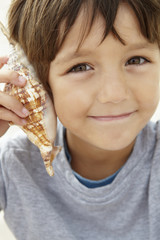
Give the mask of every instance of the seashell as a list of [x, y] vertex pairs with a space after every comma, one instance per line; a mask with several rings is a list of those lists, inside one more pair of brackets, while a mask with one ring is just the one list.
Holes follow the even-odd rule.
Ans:
[[51, 176], [55, 175], [52, 166], [52, 162], [61, 149], [61, 146], [54, 146], [54, 142], [56, 137], [57, 119], [54, 107], [50, 98], [48, 94], [41, 83], [37, 77], [35, 72], [24, 53], [19, 44], [9, 40], [9, 35], [7, 31], [0, 21], [0, 27], [2, 31], [9, 41], [13, 47], [13, 50], [9, 56], [9, 59], [7, 64], [8, 68], [17, 72], [22, 76], [24, 76], [27, 80], [26, 86], [22, 88], [14, 85], [10, 83], [5, 84], [4, 91], [9, 94], [16, 97], [30, 112], [29, 116], [26, 118], [27, 124], [23, 126], [19, 126], [27, 135], [30, 141], [38, 147], [41, 153], [47, 173]]

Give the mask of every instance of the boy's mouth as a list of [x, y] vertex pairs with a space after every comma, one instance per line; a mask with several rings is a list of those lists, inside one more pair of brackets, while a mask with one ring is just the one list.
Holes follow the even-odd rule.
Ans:
[[132, 111], [134, 112], [125, 113], [117, 115], [113, 115], [101, 116], [90, 116], [88, 117], [96, 120], [99, 121], [108, 121], [121, 120], [129, 117], [137, 111]]

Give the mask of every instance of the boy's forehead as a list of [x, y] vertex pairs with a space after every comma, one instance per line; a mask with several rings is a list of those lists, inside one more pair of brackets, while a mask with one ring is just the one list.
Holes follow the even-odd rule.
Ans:
[[[84, 40], [79, 50], [78, 47], [79, 41], [82, 37], [83, 31], [84, 26], [87, 26], [86, 20], [84, 17], [84, 13], [82, 8], [73, 26], [67, 36], [64, 42], [55, 59], [57, 64], [61, 63], [61, 61], [66, 61], [70, 58], [72, 59], [77, 57], [80, 55], [85, 56], [90, 55], [97, 45], [98, 47], [102, 40], [105, 29], [106, 24], [104, 19], [101, 15], [97, 15], [92, 27], [89, 33]], [[140, 30], [139, 24], [137, 19], [133, 11], [128, 4], [120, 4], [115, 21], [114, 25], [118, 33], [124, 40], [127, 46], [135, 47], [140, 48], [148, 48], [148, 47], [152, 48], [156, 47], [154, 45], [149, 43], [143, 36]], [[110, 38], [109, 34], [106, 38]]]

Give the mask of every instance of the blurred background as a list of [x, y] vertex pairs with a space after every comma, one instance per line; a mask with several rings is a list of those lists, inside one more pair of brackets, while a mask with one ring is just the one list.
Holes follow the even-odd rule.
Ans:
[[[12, 234], [8, 228], [4, 220], [3, 216], [3, 212], [1, 212], [0, 215], [0, 239], [3, 240], [15, 240], [14, 236]], [[9, 6], [11, 2], [11, 0], [0, 0], [0, 20], [6, 27], [7, 25], [7, 11]], [[9, 54], [9, 45], [6, 39], [0, 31], [0, 56], [7, 55]], [[16, 134], [18, 130], [19, 131], [22, 131], [17, 127], [11, 127], [7, 132], [6, 134], [11, 135]], [[159, 105], [157, 110], [152, 119], [154, 121], [160, 119], [160, 105]]]

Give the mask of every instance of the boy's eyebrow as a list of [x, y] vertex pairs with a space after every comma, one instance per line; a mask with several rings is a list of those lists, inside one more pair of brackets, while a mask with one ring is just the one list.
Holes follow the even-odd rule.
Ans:
[[56, 61], [56, 65], [58, 65], [68, 61], [73, 60], [79, 57], [83, 57], [82, 56], [84, 57], [89, 55], [93, 52], [90, 50], [84, 49], [86, 50], [81, 50], [78, 52], [76, 51], [72, 52], [68, 52], [65, 56], [57, 58]]
[[128, 50], [135, 50], [144, 49], [148, 49], [152, 50], [156, 49], [156, 45], [152, 43], [146, 42], [142, 42], [140, 43], [130, 44], [129, 46], [129, 44], [125, 46], [128, 46]]
[[[75, 51], [76, 52], [70, 52], [70, 53], [68, 52], [65, 56], [57, 58], [55, 64], [58, 65], [62, 64], [62, 63], [70, 61], [75, 59], [79, 57], [83, 57], [88, 56], [92, 53], [92, 51], [88, 49], [83, 49], [85, 50], [80, 50], [79, 52]], [[132, 50], [147, 49], [152, 50], [156, 49], [156, 48], [155, 44], [154, 44], [147, 42], [140, 42], [142, 43], [126, 44], [124, 47], [128, 48], [128, 50]]]

